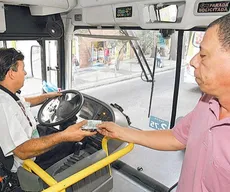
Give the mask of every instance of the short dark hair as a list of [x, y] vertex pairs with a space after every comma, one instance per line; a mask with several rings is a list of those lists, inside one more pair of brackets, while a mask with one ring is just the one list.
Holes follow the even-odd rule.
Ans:
[[211, 23], [209, 24], [208, 29], [212, 27], [217, 25], [218, 27], [218, 38], [224, 49], [229, 50], [230, 48], [230, 14], [228, 14], [224, 16], [219, 18]]
[[16, 50], [13, 48], [0, 48], [0, 81], [2, 81], [4, 80], [6, 75], [10, 68], [15, 71], [17, 71], [17, 61], [23, 61], [24, 59], [24, 55], [20, 52]]

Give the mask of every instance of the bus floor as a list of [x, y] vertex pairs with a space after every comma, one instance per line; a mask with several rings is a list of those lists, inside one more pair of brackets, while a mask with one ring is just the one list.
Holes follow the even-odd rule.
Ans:
[[130, 153], [123, 157], [117, 162], [113, 163], [113, 175], [114, 183], [113, 192], [125, 192], [129, 191], [138, 192], [146, 192], [150, 191], [159, 192], [167, 192], [174, 184], [178, 182], [181, 170], [184, 155], [184, 151], [158, 151], [137, 145], [135, 147]]

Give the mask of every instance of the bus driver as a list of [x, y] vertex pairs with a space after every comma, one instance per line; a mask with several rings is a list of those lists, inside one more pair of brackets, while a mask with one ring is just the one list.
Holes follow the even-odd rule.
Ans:
[[83, 131], [79, 128], [86, 123], [85, 121], [72, 125], [63, 131], [58, 132], [40, 137], [38, 133], [35, 120], [30, 110], [30, 105], [34, 106], [41, 103], [47, 99], [50, 98], [61, 95], [61, 93], [51, 93], [43, 94], [37, 97], [23, 98], [16, 92], [23, 87], [26, 73], [24, 69], [24, 55], [13, 48], [8, 49], [2, 48], [0, 50], [0, 114], [1, 118], [0, 125], [1, 137], [0, 142], [0, 146], [5, 156], [14, 155], [14, 164], [11, 171], [16, 172], [18, 167], [22, 164], [22, 160], [37, 157], [36, 162], [43, 168], [47, 168], [52, 164], [63, 158], [66, 153], [72, 153], [74, 142], [82, 140], [86, 136], [90, 136], [96, 133], [92, 132]]

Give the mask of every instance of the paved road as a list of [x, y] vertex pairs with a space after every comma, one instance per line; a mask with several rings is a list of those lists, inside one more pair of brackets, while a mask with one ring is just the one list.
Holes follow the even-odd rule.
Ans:
[[[130, 118], [133, 126], [144, 129], [149, 129], [148, 126], [149, 121], [148, 118], [148, 111], [150, 98], [151, 84], [143, 81], [139, 78], [128, 80], [117, 83], [100, 87], [89, 89], [82, 91], [101, 100], [107, 103], [116, 103], [120, 105], [124, 110]], [[154, 92], [152, 101], [151, 114], [160, 118], [166, 120], [170, 121], [171, 115], [171, 111], [173, 95], [174, 80], [174, 76], [175, 70], [159, 73], [158, 73], [155, 78]], [[193, 108], [197, 101], [200, 96], [200, 93], [197, 85], [191, 84], [183, 83], [183, 74], [182, 72], [181, 87], [179, 96], [178, 109], [178, 116], [181, 116], [187, 113]]]

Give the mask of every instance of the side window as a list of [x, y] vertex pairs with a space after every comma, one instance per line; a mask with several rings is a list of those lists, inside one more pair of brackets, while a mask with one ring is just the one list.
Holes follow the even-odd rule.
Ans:
[[41, 63], [40, 46], [37, 41], [27, 40], [19, 40], [15, 41], [9, 41], [3, 42], [3, 46], [9, 48], [14, 48], [19, 51], [21, 51], [24, 56], [25, 71], [27, 72], [25, 79], [24, 85], [21, 90], [21, 94], [26, 96], [27, 95], [33, 95], [40, 94], [42, 91], [42, 82], [41, 67]]
[[[22, 41], [8, 41], [4, 42], [4, 41], [0, 42], [0, 46], [9, 48], [12, 47], [22, 52], [24, 56], [24, 59], [25, 69], [27, 73], [25, 80], [24, 85], [21, 90], [21, 94], [25, 96], [42, 94], [43, 90], [42, 73], [41, 52], [41, 48], [38, 42], [36, 41], [24, 40]], [[57, 86], [57, 42], [56, 40], [52, 40], [48, 41], [48, 40], [44, 43], [46, 43], [46, 52], [45, 50], [46, 58], [46, 68], [47, 82], [51, 83], [56, 86]]]

